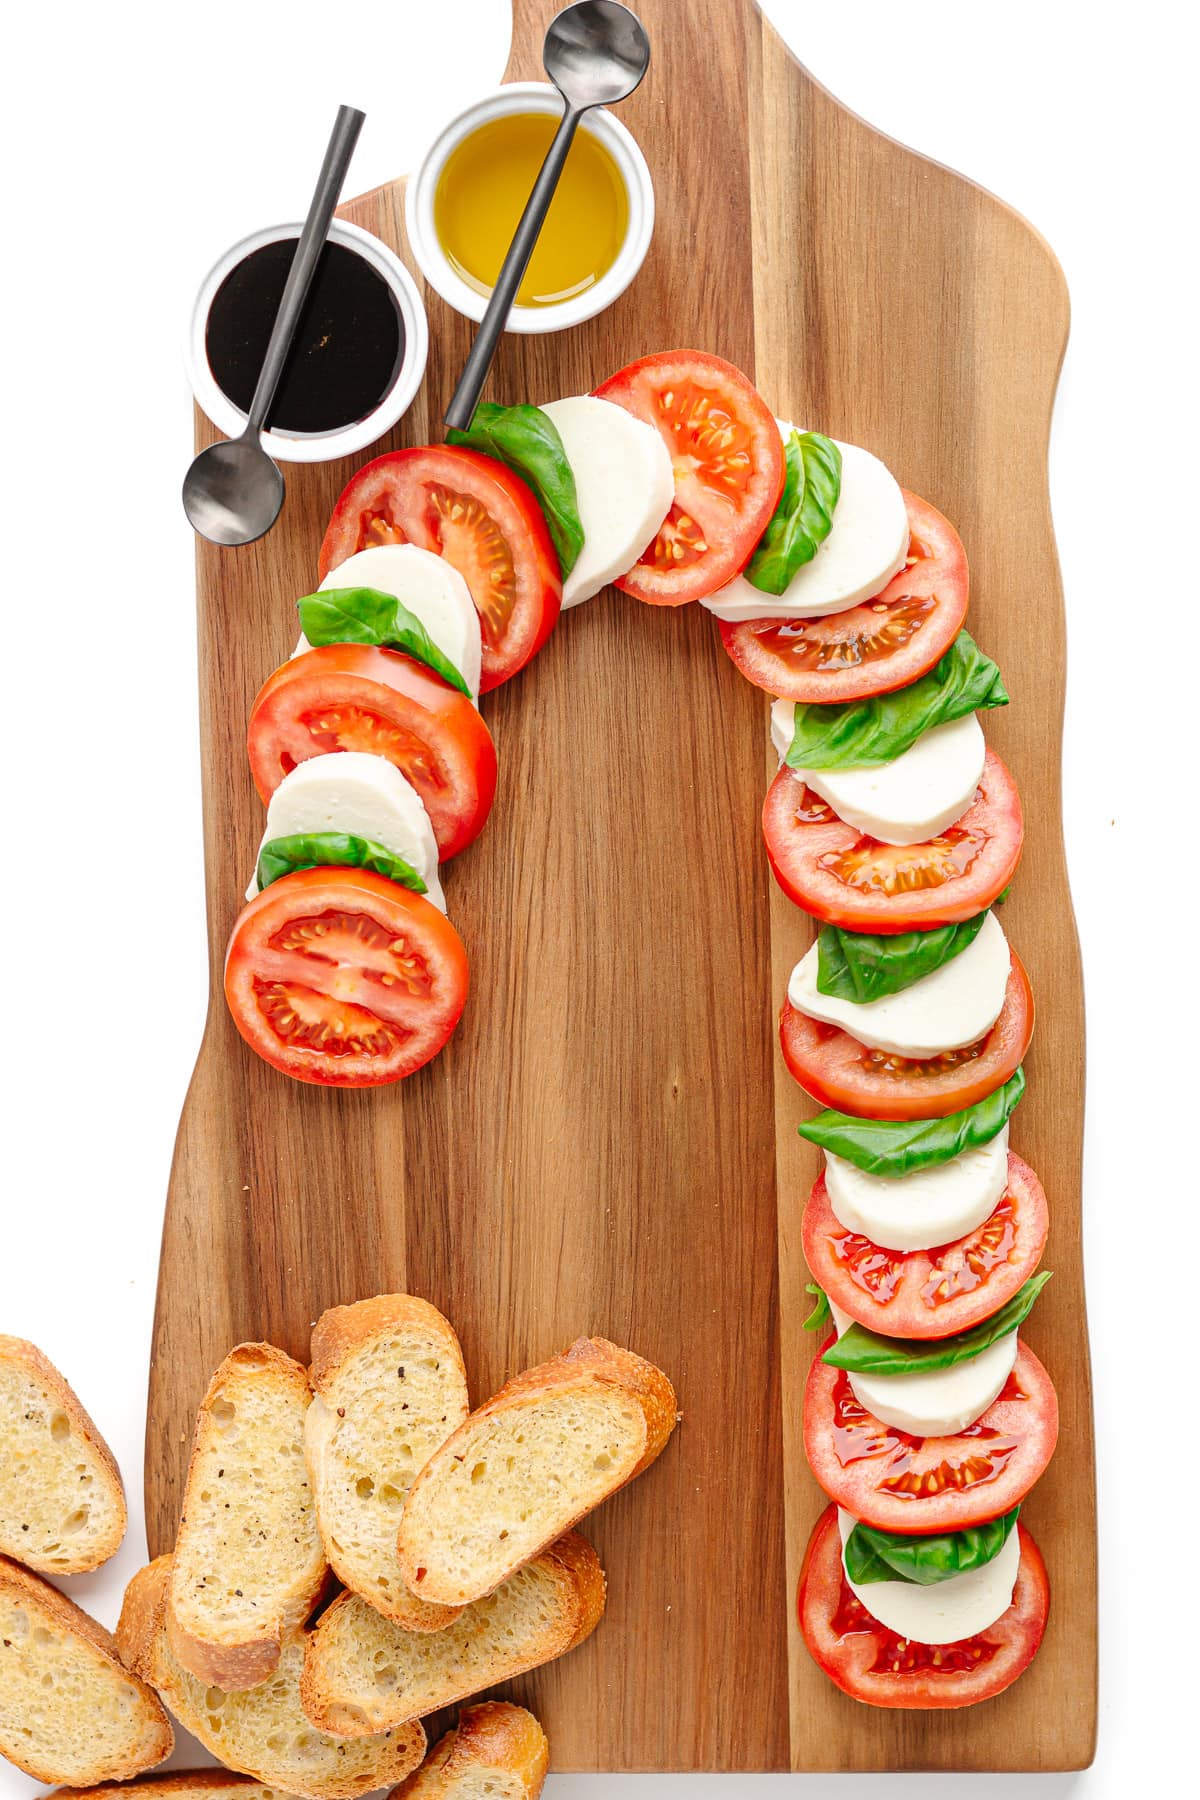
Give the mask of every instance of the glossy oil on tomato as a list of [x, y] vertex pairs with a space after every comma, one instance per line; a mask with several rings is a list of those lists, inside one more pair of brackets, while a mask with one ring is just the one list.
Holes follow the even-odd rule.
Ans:
[[1043, 1560], [1029, 1532], [1019, 1524], [1020, 1560], [1011, 1606], [998, 1620], [981, 1633], [949, 1645], [927, 1646], [899, 1636], [873, 1618], [846, 1582], [836, 1508], [830, 1505], [820, 1517], [809, 1542], [799, 1582], [798, 1609], [800, 1627], [811, 1656], [839, 1688], [856, 1700], [885, 1708], [940, 1709], [967, 1706], [992, 1697], [1010, 1686], [1030, 1664], [1043, 1638], [1049, 1610], [1049, 1585]]
[[942, 1117], [974, 1105], [1007, 1081], [1022, 1061], [1032, 1038], [1034, 1013], [1032, 993], [1026, 972], [1013, 952], [1003, 1008], [991, 1030], [975, 1044], [918, 1062], [868, 1047], [841, 1029], [812, 1019], [785, 1002], [779, 1027], [783, 1057], [793, 1078], [821, 1105], [860, 1117], [896, 1121]]
[[841, 613], [810, 619], [765, 618], [737, 623], [720, 622], [723, 646], [748, 680], [773, 695], [795, 701], [822, 704], [849, 702], [906, 686], [931, 669], [949, 647], [964, 622], [968, 601], [968, 569], [962, 544], [950, 523], [928, 503], [905, 491], [910, 533], [907, 564], [877, 596]]
[[424, 446], [380, 456], [357, 472], [339, 498], [321, 546], [318, 571], [321, 579], [355, 552], [380, 544], [410, 543], [443, 556], [465, 578], [480, 618], [482, 642], [481, 691], [488, 691], [517, 673], [543, 646], [559, 616], [562, 589], [557, 557], [538, 503], [527, 485], [503, 464], [476, 451], [456, 446]]
[[225, 993], [237, 1029], [260, 1057], [285, 1074], [310, 1083], [351, 1087], [378, 1086], [408, 1076], [441, 1051], [463, 1011], [468, 985], [467, 953], [453, 925], [431, 902], [384, 877], [357, 869], [320, 868], [294, 873], [271, 884], [243, 909], [232, 932], [225, 963]]
[[896, 1338], [937, 1339], [971, 1329], [1001, 1308], [1035, 1271], [1041, 1259], [1048, 1229], [1048, 1211], [1041, 1183], [1028, 1165], [1010, 1152], [1006, 1189], [987, 1220], [961, 1239], [924, 1250], [904, 1252], [888, 1249], [841, 1225], [831, 1208], [824, 1174], [817, 1178], [803, 1214], [804, 1255], [814, 1278], [841, 1310], [870, 1330]]
[[725, 360], [696, 351], [682, 350], [647, 356], [625, 367], [596, 390], [599, 397], [621, 406], [657, 429], [666, 444], [675, 470], [675, 496], [666, 520], [637, 565], [616, 584], [637, 598], [655, 605], [680, 605], [713, 592], [737, 575], [749, 560], [779, 500], [785, 473], [783, 446], [774, 417], [747, 377]]
[[284, 663], [262, 686], [252, 708], [248, 732], [248, 756], [258, 792], [265, 802], [292, 768], [313, 756], [351, 750], [379, 755], [392, 762], [417, 790], [429, 813], [442, 861], [465, 848], [480, 832], [493, 803], [497, 771], [494, 743], [480, 715], [469, 699], [416, 661], [391, 650], [342, 643], [313, 649]]
[[957, 1434], [920, 1438], [880, 1421], [856, 1400], [848, 1373], [814, 1358], [806, 1384], [803, 1421], [805, 1450], [816, 1479], [829, 1497], [860, 1520], [881, 1530], [923, 1535], [962, 1529], [1006, 1513], [1020, 1501], [1042, 1474], [1053, 1452], [1058, 1432], [1058, 1403], [1046, 1369], [1023, 1342], [1018, 1345], [1016, 1364], [1001, 1394], [978, 1420]]
[[934, 840], [905, 847], [886, 845], [846, 823], [806, 785], [801, 775], [782, 765], [768, 792], [763, 811], [763, 834], [775, 880], [792, 901], [818, 919], [849, 929], [886, 935], [960, 922], [984, 910], [1003, 892], [1016, 870], [1023, 839], [1023, 821], [1017, 789], [1001, 760], [989, 748], [975, 798], [965, 813]]

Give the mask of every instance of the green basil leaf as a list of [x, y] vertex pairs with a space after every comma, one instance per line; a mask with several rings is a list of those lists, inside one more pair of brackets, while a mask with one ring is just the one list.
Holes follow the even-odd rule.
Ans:
[[828, 1298], [824, 1290], [816, 1283], [809, 1282], [805, 1284], [806, 1290], [814, 1299], [814, 1306], [803, 1322], [803, 1330], [808, 1331], [818, 1331], [831, 1322], [832, 1316]]
[[911, 931], [888, 936], [849, 931], [832, 925], [822, 925], [819, 936], [817, 988], [820, 993], [861, 1004], [900, 992], [961, 954], [973, 942], [987, 915], [985, 911], [964, 922], [922, 931]]
[[859, 1522], [850, 1533], [844, 1548], [844, 1564], [850, 1580], [858, 1586], [893, 1579], [928, 1587], [987, 1565], [1001, 1552], [1018, 1519], [1019, 1505], [1006, 1514], [975, 1527], [929, 1536], [907, 1536], [881, 1531]]
[[381, 875], [421, 895], [427, 892], [426, 882], [408, 863], [378, 843], [349, 834], [328, 832], [297, 834], [268, 841], [261, 849], [257, 866], [257, 880], [260, 891], [282, 877], [299, 870], [322, 866], [361, 868]]
[[1027, 1316], [1051, 1274], [1045, 1270], [1027, 1280], [1002, 1308], [981, 1324], [965, 1332], [937, 1340], [908, 1340], [882, 1336], [854, 1322], [836, 1343], [829, 1347], [822, 1359], [826, 1364], [855, 1373], [883, 1375], [917, 1373], [948, 1367], [979, 1355], [995, 1342], [1018, 1328]]
[[535, 406], [525, 404], [507, 407], [483, 402], [477, 406], [468, 430], [449, 429], [446, 442], [477, 450], [500, 461], [517, 473], [531, 488], [544, 515], [564, 577], [573, 569], [584, 543], [584, 530], [580, 519], [575, 478], [558, 430], [548, 415]]
[[791, 431], [785, 450], [786, 477], [782, 496], [744, 573], [747, 580], [759, 590], [779, 597], [784, 594], [798, 569], [813, 559], [821, 543], [828, 537], [840, 494], [842, 456], [836, 443], [818, 433]]
[[798, 1126], [799, 1135], [870, 1174], [898, 1178], [915, 1170], [947, 1161], [968, 1149], [986, 1144], [1002, 1130], [1024, 1094], [1025, 1082], [1022, 1068], [1018, 1068], [1004, 1085], [973, 1106], [941, 1118], [910, 1122], [882, 1121], [856, 1117], [827, 1109]]
[[1009, 704], [998, 667], [980, 651], [967, 632], [962, 630], [933, 669], [908, 686], [891, 693], [844, 704], [795, 704], [793, 715], [793, 737], [785, 761], [794, 770], [809, 768], [820, 770], [879, 766], [897, 759], [927, 731], [978, 710]]
[[368, 587], [322, 589], [297, 601], [303, 633], [312, 647], [341, 643], [365, 644], [398, 650], [423, 663], [470, 699], [471, 690], [460, 671], [436, 645], [421, 620], [394, 595]]
[[1010, 896], [1012, 891], [1012, 883], [1010, 882], [997, 897], [992, 906], [999, 906], [1004, 904]]

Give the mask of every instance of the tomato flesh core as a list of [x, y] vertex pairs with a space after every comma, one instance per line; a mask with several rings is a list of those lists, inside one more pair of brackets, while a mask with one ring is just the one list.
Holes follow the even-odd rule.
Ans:
[[906, 597], [891, 603], [872, 601], [844, 613], [811, 619], [769, 620], [756, 623], [754, 634], [762, 648], [787, 661], [795, 669], [823, 672], [864, 667], [889, 656], [912, 640], [938, 604], [931, 596]]
[[348, 704], [300, 716], [300, 722], [310, 735], [317, 751], [322, 754], [340, 751], [359, 752], [378, 755], [393, 763], [419, 789], [444, 790], [447, 785], [440, 767], [426, 743], [418, 736], [367, 708]]
[[901, 1637], [875, 1619], [853, 1592], [843, 1574], [838, 1602], [830, 1623], [834, 1635], [839, 1638], [866, 1633], [871, 1634], [877, 1652], [868, 1672], [873, 1675], [909, 1675], [937, 1671], [949, 1674], [966, 1672], [991, 1662], [1001, 1647], [982, 1634], [945, 1645], [931, 1646]]
[[[880, 1423], [856, 1400], [846, 1371], [837, 1371], [832, 1400], [833, 1410], [832, 1439], [838, 1460], [844, 1468], [859, 1460], [887, 1453], [893, 1457], [891, 1472], [877, 1484], [881, 1492], [919, 1499], [930, 1499], [950, 1489], [961, 1492], [982, 1483], [995, 1481], [1003, 1474], [1020, 1440], [992, 1430], [978, 1421], [944, 1441], [953, 1444], [964, 1440], [968, 1447], [961, 1453], [952, 1450], [931, 1467], [914, 1468], [914, 1459], [928, 1440]], [[999, 1400], [1022, 1400], [1026, 1398], [1011, 1375]]]

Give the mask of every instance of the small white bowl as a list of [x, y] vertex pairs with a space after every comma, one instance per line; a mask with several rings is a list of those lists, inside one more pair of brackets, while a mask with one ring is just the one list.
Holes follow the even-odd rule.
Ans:
[[[290, 433], [274, 429], [263, 433], [262, 444], [275, 460], [298, 463], [320, 463], [356, 453], [383, 436], [403, 416], [420, 387], [428, 357], [428, 330], [426, 312], [415, 280], [394, 252], [375, 236], [352, 224], [335, 218], [328, 238], [359, 254], [386, 282], [398, 308], [404, 331], [404, 352], [401, 366], [390, 389], [372, 412], [351, 424], [321, 433]], [[214, 378], [207, 356], [206, 333], [209, 313], [217, 291], [230, 272], [253, 251], [282, 239], [299, 237], [302, 227], [298, 222], [265, 228], [244, 238], [227, 250], [206, 276], [192, 306], [185, 346], [185, 359], [193, 394], [209, 420], [228, 437], [238, 436], [245, 426], [245, 414], [225, 395]]]
[[[406, 228], [411, 249], [428, 284], [460, 314], [479, 322], [489, 301], [458, 274], [441, 247], [434, 223], [434, 199], [441, 173], [452, 151], [479, 127], [506, 114], [537, 112], [561, 116], [563, 101], [557, 90], [548, 83], [509, 83], [459, 114], [441, 131], [408, 182], [406, 197]], [[625, 239], [612, 266], [591, 288], [558, 303], [534, 307], [513, 305], [506, 329], [521, 333], [547, 333], [574, 326], [604, 310], [629, 286], [643, 263], [652, 237], [654, 221], [654, 190], [648, 166], [636, 140], [612, 113], [598, 108], [588, 113], [578, 129], [592, 134], [611, 155], [623, 181], [629, 206]]]

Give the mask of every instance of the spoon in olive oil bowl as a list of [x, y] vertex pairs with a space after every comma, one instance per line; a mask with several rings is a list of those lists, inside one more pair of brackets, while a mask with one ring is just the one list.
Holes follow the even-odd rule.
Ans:
[[616, 0], [579, 0], [552, 18], [545, 38], [543, 56], [545, 71], [564, 98], [564, 114], [526, 204], [453, 397], [445, 415], [446, 426], [468, 430], [502, 334], [552, 200], [581, 119], [592, 107], [616, 104], [634, 92], [645, 75], [650, 59], [650, 44], [644, 28], [636, 16]]
[[196, 532], [221, 546], [245, 545], [264, 535], [276, 521], [284, 501], [284, 477], [260, 440], [317, 268], [365, 115], [355, 108], [340, 107], [275, 319], [242, 434], [210, 445], [193, 460], [183, 483], [183, 506]]

